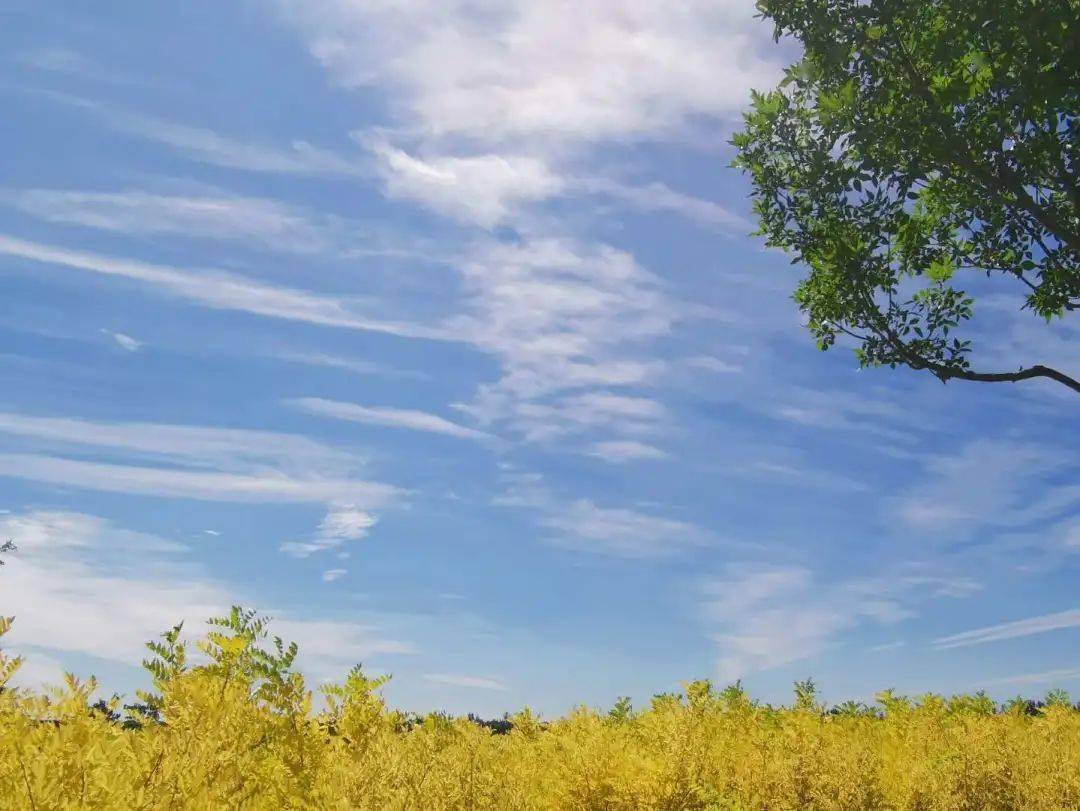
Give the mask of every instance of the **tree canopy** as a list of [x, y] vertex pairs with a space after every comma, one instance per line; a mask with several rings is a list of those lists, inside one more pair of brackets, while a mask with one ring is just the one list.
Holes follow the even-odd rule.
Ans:
[[[996, 382], [1048, 377], [1080, 393], [1080, 381], [1033, 358], [1019, 369], [976, 366], [972, 337], [963, 328], [976, 312], [972, 273], [1018, 288], [1017, 307], [1048, 321], [1067, 317], [1080, 306], [1080, 1], [1066, 0], [763, 0], [757, 6], [775, 25], [775, 37], [793, 36], [805, 52], [774, 91], [755, 94], [742, 131], [735, 136], [736, 166], [749, 172], [761, 234], [809, 270], [794, 294], [821, 349], [829, 349], [842, 334], [855, 338], [860, 364], [924, 369], [939, 378]], [[1003, 329], [1003, 324], [980, 323], [982, 335]]]

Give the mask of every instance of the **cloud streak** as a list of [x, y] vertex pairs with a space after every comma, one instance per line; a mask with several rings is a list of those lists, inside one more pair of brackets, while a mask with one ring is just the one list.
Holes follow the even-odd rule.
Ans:
[[602, 507], [587, 499], [580, 499], [551, 511], [540, 519], [541, 525], [552, 531], [551, 541], [554, 545], [580, 552], [629, 558], [662, 558], [684, 553], [690, 549], [709, 544], [709, 534], [689, 523], [646, 513], [634, 509]]
[[425, 681], [455, 687], [500, 691], [504, 691], [508, 689], [506, 685], [497, 679], [467, 675], [443, 673], [429, 673], [422, 676]]
[[235, 503], [299, 503], [354, 502], [370, 508], [382, 507], [403, 495], [403, 491], [390, 485], [362, 480], [291, 477], [281, 473], [259, 475], [102, 463], [31, 454], [0, 454], [0, 475], [8, 477], [102, 492]]
[[0, 433], [67, 446], [78, 446], [127, 452], [140, 457], [182, 464], [236, 471], [269, 466], [288, 471], [301, 472], [315, 470], [341, 473], [357, 469], [364, 464], [363, 458], [343, 449], [323, 444], [302, 436], [270, 431], [146, 422], [111, 422], [62, 417], [40, 416], [10, 412], [0, 412]]
[[415, 410], [384, 407], [372, 407], [351, 403], [309, 397], [292, 400], [290, 404], [309, 414], [364, 424], [446, 435], [457, 438], [489, 442], [497, 440], [493, 435], [463, 426], [431, 413]]
[[240, 276], [220, 271], [202, 272], [133, 260], [70, 250], [0, 235], [0, 254], [16, 257], [35, 262], [138, 281], [166, 294], [215, 309], [241, 311], [257, 315], [324, 326], [383, 333], [403, 337], [449, 340], [451, 336], [441, 330], [365, 317], [354, 311], [355, 303], [341, 298], [319, 295], [292, 288], [272, 286]]
[[1013, 639], [1060, 630], [1080, 627], [1080, 609], [1073, 609], [1064, 611], [976, 629], [934, 639], [934, 646], [940, 649], [947, 649], [972, 646]]
[[916, 616], [912, 606], [931, 597], [967, 597], [980, 587], [976, 582], [933, 576], [901, 576], [853, 578], [834, 583], [824, 582], [804, 566], [763, 564], [737, 564], [728, 566], [723, 575], [705, 582], [702, 610], [707, 621], [716, 627], [714, 637], [720, 652], [718, 668], [721, 679], [730, 680], [817, 656], [832, 648], [838, 636], [866, 625], [891, 625]]
[[127, 234], [144, 235], [168, 234], [215, 239], [244, 240], [289, 253], [319, 253], [337, 247], [342, 239], [336, 231], [345, 225], [332, 222], [316, 222], [305, 212], [272, 200], [231, 195], [170, 195], [138, 190], [106, 192], [48, 189], [23, 189], [2, 195], [17, 209], [49, 222], [68, 224]]

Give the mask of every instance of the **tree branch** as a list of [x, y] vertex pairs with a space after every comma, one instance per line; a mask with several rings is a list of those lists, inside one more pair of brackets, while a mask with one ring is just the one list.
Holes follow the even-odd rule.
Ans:
[[976, 372], [947, 366], [922, 357], [916, 352], [892, 329], [867, 294], [863, 292], [865, 312], [871, 321], [870, 328], [888, 340], [894, 349], [907, 363], [913, 369], [926, 369], [944, 382], [950, 379], [958, 379], [979, 382], [1018, 382], [1041, 377], [1051, 379], [1080, 394], [1080, 381], [1069, 376], [1058, 370], [1039, 364], [1010, 373], [990, 373]]
[[982, 373], [963, 370], [951, 370], [944, 368], [939, 372], [932, 365], [927, 366], [940, 378], [945, 379], [952, 378], [980, 382], [1018, 382], [1029, 379], [1045, 377], [1056, 381], [1080, 394], [1080, 381], [1073, 378], [1055, 369], [1042, 365], [1036, 365], [1010, 373]]

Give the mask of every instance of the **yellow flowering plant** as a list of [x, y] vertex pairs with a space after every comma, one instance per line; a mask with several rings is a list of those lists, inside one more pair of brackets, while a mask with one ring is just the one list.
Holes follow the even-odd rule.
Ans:
[[[294, 665], [298, 646], [269, 637], [266, 619], [235, 607], [228, 616], [211, 619], [209, 633], [197, 644], [204, 658], [192, 665], [178, 625], [148, 645], [152, 655], [145, 663], [154, 687], [123, 708], [118, 699], [92, 701], [97, 684], [72, 677], [49, 693], [10, 686], [21, 660], [0, 653], [0, 807], [38, 809], [314, 808], [343, 809], [1080, 809], [1080, 712], [1058, 691], [1039, 704], [1017, 700], [1000, 708], [984, 695], [911, 699], [883, 692], [874, 707], [851, 703], [827, 708], [811, 682], [798, 683], [793, 705], [778, 708], [751, 700], [738, 684], [717, 692], [708, 681], [689, 682], [680, 694], [662, 694], [639, 712], [623, 697], [607, 712], [581, 707], [549, 723], [526, 708], [500, 727], [440, 714], [415, 717], [388, 708], [379, 691], [387, 677], [370, 678], [357, 666], [338, 684], [325, 685], [319, 705]], [[0, 637], [12, 622], [0, 617]]]

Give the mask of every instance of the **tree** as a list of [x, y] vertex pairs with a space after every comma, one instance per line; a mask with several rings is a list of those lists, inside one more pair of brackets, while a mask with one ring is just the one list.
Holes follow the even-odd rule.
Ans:
[[[17, 551], [17, 547], [11, 539], [0, 543], [0, 553], [8, 553]], [[0, 566], [4, 565], [5, 561], [0, 557]]]
[[860, 364], [923, 369], [945, 382], [953, 378], [997, 383], [1048, 377], [1080, 393], [1080, 380], [1037, 362], [1014, 371], [973, 369], [971, 339], [956, 334], [974, 315], [974, 298], [959, 285], [976, 273], [1023, 291], [1017, 306], [1049, 321], [1080, 310], [1080, 1], [1060, 0], [762, 0], [757, 7], [775, 23], [775, 38], [794, 36], [805, 52], [773, 92], [755, 94], [742, 131], [734, 137], [735, 165], [749, 173], [762, 236], [809, 268], [794, 295], [821, 350], [830, 348], [842, 334], [855, 338]]

